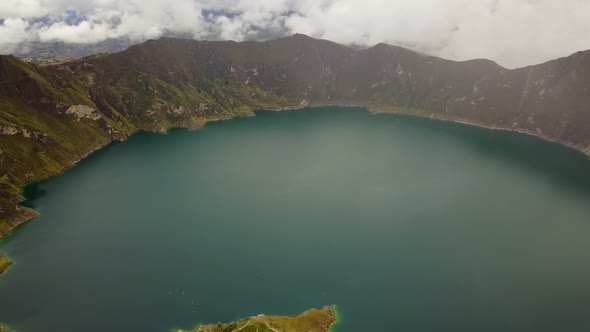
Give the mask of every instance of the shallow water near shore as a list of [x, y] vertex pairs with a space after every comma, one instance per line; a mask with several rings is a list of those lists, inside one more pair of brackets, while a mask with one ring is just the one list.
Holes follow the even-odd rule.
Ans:
[[526, 135], [391, 114], [372, 115], [360, 108], [325, 107], [285, 112], [258, 112], [256, 117], [212, 123], [197, 131], [173, 130], [166, 135], [138, 133], [125, 142], [107, 146], [60, 175], [28, 187], [29, 202], [41, 215], [0, 242], [0, 249], [17, 262], [0, 279], [0, 319], [19, 332], [64, 331], [167, 331], [173, 328], [189, 329], [199, 322], [229, 321], [260, 313], [295, 314], [312, 307], [336, 304], [341, 321], [334, 332], [397, 331], [590, 332], [590, 159], [582, 153]]

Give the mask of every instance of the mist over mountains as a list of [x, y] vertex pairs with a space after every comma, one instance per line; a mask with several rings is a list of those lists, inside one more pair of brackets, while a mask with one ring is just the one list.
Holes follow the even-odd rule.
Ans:
[[373, 46], [381, 42], [401, 46], [437, 56], [458, 60], [477, 58], [488, 58], [510, 68], [539, 63], [585, 49], [590, 49], [590, 41], [582, 37], [590, 28], [590, 3], [582, 0], [569, 0], [558, 2], [547, 0], [521, 1], [493, 0], [391, 0], [316, 0], [267, 0], [175, 0], [172, 6], [169, 1], [157, 0], [147, 2], [132, 0], [93, 0], [82, 2], [70, 0], [8, 0], [0, 2], [0, 53], [17, 53], [23, 55], [22, 48], [28, 44], [62, 42], [69, 44], [90, 44], [127, 39], [133, 44], [166, 36], [179, 36], [200, 40], [253, 40], [262, 41], [302, 33], [318, 38], [328, 39], [346, 45]]

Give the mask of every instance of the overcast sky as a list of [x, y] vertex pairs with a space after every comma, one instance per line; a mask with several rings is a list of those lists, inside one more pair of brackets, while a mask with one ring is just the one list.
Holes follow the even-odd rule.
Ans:
[[382, 42], [404, 46], [435, 55], [458, 60], [474, 58], [490, 58], [507, 67], [514, 67], [537, 63], [590, 48], [590, 0], [585, 0], [0, 0], [0, 53], [8, 53], [19, 43], [27, 41], [58, 41], [88, 43], [126, 36], [134, 40], [156, 38], [167, 32], [181, 33], [196, 39], [217, 39], [250, 40], [289, 35], [297, 32], [342, 43], [369, 46]]

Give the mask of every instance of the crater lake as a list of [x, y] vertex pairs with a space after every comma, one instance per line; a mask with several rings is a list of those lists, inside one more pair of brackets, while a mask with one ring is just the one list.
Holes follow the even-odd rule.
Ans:
[[26, 188], [27, 203], [41, 214], [1, 241], [0, 249], [16, 262], [0, 278], [0, 320], [18, 332], [121, 331], [165, 332], [175, 328], [190, 329], [198, 323], [226, 322], [257, 314], [296, 314], [312, 307], [336, 304], [340, 315], [335, 332], [383, 331], [522, 332], [590, 332], [590, 158], [579, 152], [532, 136], [393, 114], [370, 114], [361, 108], [325, 107], [285, 112], [258, 112], [255, 117], [212, 123], [197, 131], [171, 130], [168, 134], [136, 133], [125, 142], [108, 145], [60, 175]]

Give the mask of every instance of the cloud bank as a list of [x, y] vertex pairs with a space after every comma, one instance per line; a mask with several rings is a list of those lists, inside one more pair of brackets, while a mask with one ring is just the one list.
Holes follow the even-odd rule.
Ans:
[[584, 0], [319, 0], [1, 0], [0, 5], [0, 53], [9, 53], [20, 44], [39, 41], [44, 42], [61, 41], [69, 43], [93, 43], [112, 38], [128, 38], [134, 41], [157, 38], [165, 34], [177, 34], [198, 39], [260, 40], [289, 35], [297, 32], [346, 44], [369, 46], [382, 42], [404, 46], [438, 56], [459, 60], [475, 58], [490, 58], [507, 67], [514, 67], [537, 63], [590, 48], [590, 38], [585, 37], [590, 28], [590, 1]]

